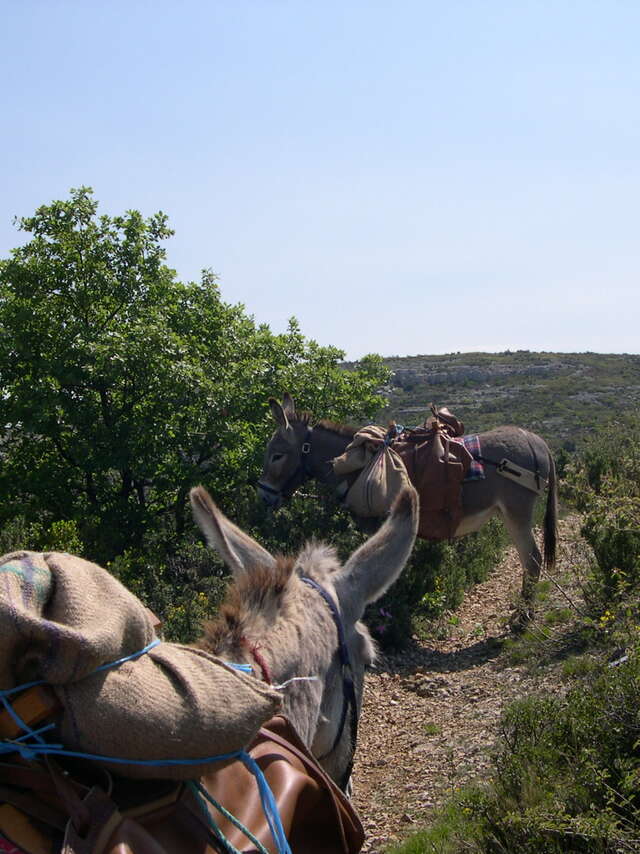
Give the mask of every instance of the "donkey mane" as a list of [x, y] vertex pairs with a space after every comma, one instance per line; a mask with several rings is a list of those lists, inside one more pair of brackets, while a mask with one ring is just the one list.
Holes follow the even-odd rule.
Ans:
[[297, 410], [289, 417], [289, 421], [300, 424], [308, 427], [312, 425], [316, 429], [320, 429], [330, 433], [348, 438], [353, 438], [360, 428], [355, 427], [347, 424], [343, 424], [327, 419], [322, 419], [313, 424], [314, 421], [312, 412], [304, 410], [299, 411]]
[[283, 595], [291, 578], [296, 561], [292, 557], [278, 556], [275, 567], [258, 566], [252, 569], [242, 578], [231, 584], [216, 619], [205, 623], [203, 634], [198, 644], [209, 651], [216, 651], [222, 642], [240, 644], [245, 633], [255, 615], [267, 612], [280, 604]]
[[298, 411], [296, 410], [289, 420], [294, 421], [306, 426], [310, 425], [313, 420], [313, 414], [309, 411], [304, 410], [302, 411]]
[[353, 438], [360, 428], [345, 424], [341, 424], [327, 419], [323, 419], [318, 422], [315, 427], [337, 435], [349, 438]]

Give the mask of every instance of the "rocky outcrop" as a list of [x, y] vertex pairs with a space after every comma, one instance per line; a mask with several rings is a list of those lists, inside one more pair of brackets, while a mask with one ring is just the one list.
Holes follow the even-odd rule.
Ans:
[[401, 368], [393, 371], [392, 384], [402, 388], [411, 388], [418, 382], [436, 385], [446, 385], [472, 381], [480, 383], [487, 382], [513, 375], [545, 377], [560, 373], [564, 367], [560, 362], [551, 364], [525, 365], [500, 365], [481, 367], [470, 365], [457, 365], [447, 370], [439, 370], [431, 366], [426, 366], [422, 369], [416, 368]]

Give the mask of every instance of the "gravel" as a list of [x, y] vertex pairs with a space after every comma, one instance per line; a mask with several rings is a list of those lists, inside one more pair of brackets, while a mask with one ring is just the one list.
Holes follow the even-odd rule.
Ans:
[[[510, 666], [500, 654], [503, 639], [510, 634], [506, 624], [521, 585], [521, 568], [514, 550], [509, 549], [491, 577], [468, 593], [444, 639], [424, 642], [415, 638], [406, 652], [380, 658], [375, 670], [367, 675], [355, 767], [353, 801], [363, 821], [367, 835], [363, 851], [378, 854], [426, 824], [433, 811], [460, 785], [487, 776], [491, 763], [491, 754], [499, 732], [501, 710], [517, 697], [542, 691], [561, 689], [558, 677], [552, 672], [534, 673], [521, 666]], [[573, 517], [561, 523], [560, 543], [577, 538], [578, 521]], [[560, 550], [558, 572], [571, 555], [564, 544]]]

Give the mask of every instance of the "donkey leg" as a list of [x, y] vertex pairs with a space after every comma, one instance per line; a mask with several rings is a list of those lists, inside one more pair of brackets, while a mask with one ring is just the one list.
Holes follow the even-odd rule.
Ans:
[[533, 615], [533, 601], [536, 585], [539, 579], [542, 565], [542, 556], [532, 532], [532, 518], [529, 514], [524, 518], [515, 517], [511, 514], [503, 513], [503, 518], [509, 535], [517, 550], [523, 570], [523, 577], [521, 594], [525, 609], [525, 618], [530, 619]]

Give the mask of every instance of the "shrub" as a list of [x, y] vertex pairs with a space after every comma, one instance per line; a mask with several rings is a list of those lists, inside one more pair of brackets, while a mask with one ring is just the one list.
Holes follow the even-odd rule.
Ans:
[[564, 697], [527, 697], [511, 705], [502, 718], [502, 745], [489, 786], [464, 790], [454, 797], [431, 828], [394, 850], [398, 854], [477, 852], [481, 854], [557, 854], [561, 852], [588, 852], [595, 854], [635, 851], [640, 834], [640, 756], [638, 700], [640, 696], [640, 645], [636, 637], [635, 648], [627, 662], [615, 668], [606, 667], [590, 682], [585, 680]]
[[203, 621], [213, 617], [217, 611], [225, 592], [227, 584], [227, 572], [222, 563], [201, 542], [189, 541], [181, 545], [180, 549], [169, 555], [165, 545], [149, 539], [144, 550], [129, 550], [107, 564], [107, 568], [161, 620], [163, 636], [167, 641], [193, 642], [201, 634]]
[[597, 564], [591, 596], [595, 608], [624, 597], [630, 588], [635, 588], [640, 581], [640, 417], [634, 416], [619, 422], [611, 422], [592, 438], [583, 455], [568, 471], [567, 486], [569, 494], [584, 515], [583, 534], [593, 549]]
[[45, 524], [34, 521], [29, 521], [23, 516], [16, 516], [3, 524], [0, 530], [0, 554], [19, 550], [68, 552], [82, 556], [85, 548], [80, 536], [76, 522], [72, 520], [60, 520]]

